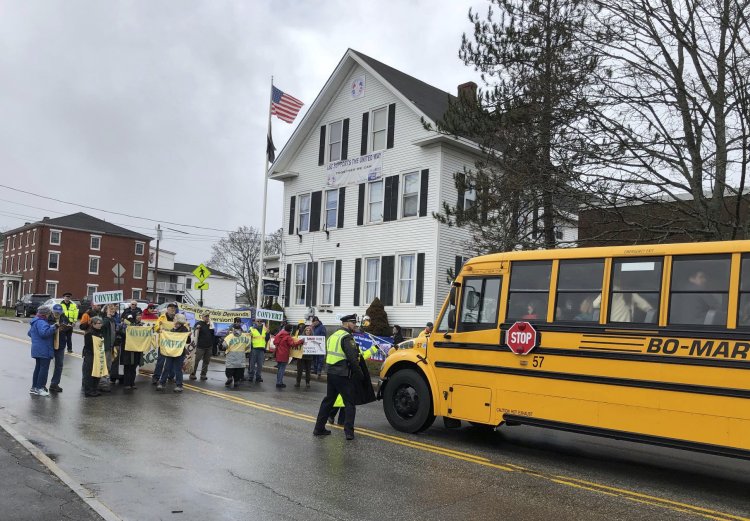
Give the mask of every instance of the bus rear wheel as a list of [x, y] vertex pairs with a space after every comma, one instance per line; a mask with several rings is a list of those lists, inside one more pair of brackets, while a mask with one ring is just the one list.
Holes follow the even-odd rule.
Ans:
[[420, 432], [430, 427], [435, 419], [432, 409], [432, 398], [429, 387], [423, 379], [415, 370], [405, 369], [397, 372], [390, 378], [385, 388], [383, 398], [385, 415], [391, 425], [400, 432], [415, 433]]

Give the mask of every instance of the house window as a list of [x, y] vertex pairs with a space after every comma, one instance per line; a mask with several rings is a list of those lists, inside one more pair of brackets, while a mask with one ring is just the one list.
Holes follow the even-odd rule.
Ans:
[[403, 179], [402, 206], [402, 217], [410, 217], [417, 216], [418, 212], [419, 194], [419, 173], [417, 172], [404, 174]]
[[28, 248], [29, 244], [30, 236], [30, 231], [27, 231], [26, 234], [26, 242], [25, 244]]
[[56, 281], [47, 281], [46, 284], [46, 293], [50, 295], [52, 299], [53, 298], [56, 298], [58, 282]]
[[35, 254], [32, 250], [30, 257], [30, 271], [33, 271], [34, 269], [34, 256]]
[[399, 303], [404, 304], [413, 304], [415, 300], [414, 290], [415, 286], [415, 255], [411, 254], [407, 255], [399, 255]]
[[61, 231], [57, 230], [51, 230], [50, 233], [50, 245], [60, 245], [61, 243]]
[[96, 291], [97, 293], [98, 285], [88, 284], [87, 284], [87, 296], [89, 299], [93, 298], [93, 295]]
[[89, 269], [88, 273], [91, 274], [98, 275], [99, 273], [99, 265], [100, 257], [96, 256], [89, 256]]
[[323, 261], [321, 264], [321, 275], [322, 273], [321, 282], [322, 296], [321, 305], [333, 305], [334, 297], [334, 285], [335, 261]]
[[365, 258], [365, 303], [371, 303], [378, 296], [380, 279], [379, 281], [380, 269], [380, 258], [374, 257], [376, 258]]
[[372, 120], [371, 139], [372, 151], [384, 150], [386, 147], [387, 123], [387, 106], [373, 111], [372, 112]]
[[15, 235], [11, 237], [12, 241], [11, 245], [10, 250], [14, 250], [15, 248], [15, 237], [16, 237]]
[[90, 249], [93, 250], [100, 250], [101, 242], [101, 236], [91, 235], [90, 240]]
[[145, 243], [141, 242], [135, 242], [135, 255], [141, 256], [144, 255], [145, 247]]
[[381, 222], [383, 219], [383, 207], [384, 185], [383, 180], [382, 180], [369, 183], [369, 202], [368, 206], [369, 216], [369, 222]]
[[326, 229], [337, 228], [338, 204], [338, 190], [329, 190], [325, 192], [325, 221]]
[[473, 207], [476, 203], [476, 190], [473, 188], [467, 188], [464, 193], [464, 210], [468, 210]]
[[133, 288], [132, 291], [132, 299], [141, 299], [142, 297], [142, 289], [138, 288]]
[[307, 263], [299, 263], [294, 265], [295, 277], [295, 297], [294, 301], [295, 305], [305, 306], [306, 289], [307, 279], [306, 281], [307, 269]]
[[192, 284], [192, 278], [186, 277], [186, 283], [185, 281], [186, 287], [186, 289], [191, 290], [193, 289]]
[[310, 223], [310, 214], [311, 194], [304, 194], [299, 196], [299, 205], [298, 228], [298, 232], [308, 232]]
[[28, 265], [29, 255], [27, 252], [24, 256], [24, 271], [27, 271], [28, 269]]
[[32, 241], [32, 245], [35, 245], [36, 233], [36, 229], [33, 230]]
[[136, 261], [134, 264], [133, 274], [133, 278], [137, 279], [141, 279], [143, 275], [143, 268], [144, 264], [145, 263]]
[[54, 252], [50, 251], [48, 259], [48, 269], [56, 271], [59, 270], [60, 252]]
[[328, 125], [328, 152], [329, 162], [338, 161], [341, 159], [342, 138], [342, 131], [343, 121], [338, 121]]

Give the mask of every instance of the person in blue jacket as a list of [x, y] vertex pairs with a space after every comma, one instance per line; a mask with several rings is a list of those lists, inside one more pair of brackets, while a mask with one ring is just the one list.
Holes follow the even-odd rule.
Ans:
[[54, 317], [49, 306], [41, 306], [38, 310], [36, 316], [31, 320], [28, 335], [31, 339], [31, 356], [35, 359], [36, 363], [33, 375], [33, 380], [30, 394], [40, 396], [49, 396], [49, 392], [46, 388], [47, 379], [51, 360], [54, 356], [54, 338], [57, 328]]

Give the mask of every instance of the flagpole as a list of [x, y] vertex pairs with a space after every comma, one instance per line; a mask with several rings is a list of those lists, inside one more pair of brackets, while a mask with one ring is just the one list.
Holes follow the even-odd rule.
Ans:
[[[259, 269], [257, 289], [256, 305], [256, 309], [262, 309], [262, 301], [264, 266], [264, 257], [266, 218], [266, 214], [269, 162], [267, 148], [266, 150], [263, 173], [264, 181], [261, 230], [260, 253]], [[273, 99], [273, 76], [271, 76], [271, 88], [269, 93], [268, 114], [268, 125], [266, 147], [268, 147], [268, 140], [271, 135], [271, 106]]]

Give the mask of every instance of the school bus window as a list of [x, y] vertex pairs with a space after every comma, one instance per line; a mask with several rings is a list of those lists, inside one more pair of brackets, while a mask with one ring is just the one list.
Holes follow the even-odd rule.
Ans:
[[450, 290], [444, 312], [438, 323], [438, 327], [436, 331], [441, 332], [447, 332], [454, 329], [453, 328], [450, 322], [454, 322], [453, 327], [455, 324], [456, 300], [456, 287], [452, 286]]
[[[614, 259], [612, 270], [612, 288], [610, 294], [609, 314], [608, 321], [614, 323], [632, 323], [655, 324], [658, 319], [659, 302], [663, 261], [661, 258], [631, 258], [627, 259]], [[599, 309], [601, 304], [601, 297], [597, 297], [593, 303], [594, 309]]]
[[669, 319], [669, 324], [690, 325], [714, 325], [725, 324], [727, 316], [729, 283], [731, 259], [725, 255], [701, 255], [703, 256], [677, 257], [673, 258]]
[[600, 309], [594, 309], [593, 303], [601, 294], [604, 271], [604, 259], [595, 260], [561, 260], [559, 264], [557, 299], [555, 314], [555, 321], [571, 321], [598, 322]]
[[457, 332], [493, 329], [497, 327], [497, 323], [501, 282], [501, 277], [488, 277], [486, 278], [465, 278], [463, 282], [459, 322]]
[[740, 297], [738, 309], [738, 326], [750, 326], [750, 256], [746, 254], [742, 256], [740, 279]]
[[546, 322], [547, 309], [551, 268], [551, 261], [529, 261], [512, 263], [507, 318], [509, 320], [526, 320]]

